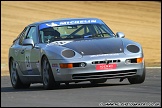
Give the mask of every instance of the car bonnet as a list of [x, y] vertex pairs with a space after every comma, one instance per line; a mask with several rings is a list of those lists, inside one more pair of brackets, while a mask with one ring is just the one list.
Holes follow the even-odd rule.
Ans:
[[104, 39], [93, 39], [74, 41], [61, 45], [64, 47], [70, 48], [70, 49], [74, 50], [82, 55], [90, 55], [105, 54], [119, 53], [123, 53], [124, 51], [123, 44], [121, 40], [122, 39], [116, 38], [108, 38]]

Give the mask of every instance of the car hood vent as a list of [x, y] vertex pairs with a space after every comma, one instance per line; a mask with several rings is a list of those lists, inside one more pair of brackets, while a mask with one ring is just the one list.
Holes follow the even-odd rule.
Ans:
[[105, 54], [119, 53], [123, 53], [124, 49], [123, 48], [123, 44], [121, 40], [122, 39], [116, 38], [108, 38], [104, 39], [91, 39], [85, 40], [75, 41], [62, 45], [63, 46], [74, 50], [82, 55], [90, 55]]

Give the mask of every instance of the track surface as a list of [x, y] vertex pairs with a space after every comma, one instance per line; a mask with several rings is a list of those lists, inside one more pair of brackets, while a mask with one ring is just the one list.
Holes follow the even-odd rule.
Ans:
[[9, 76], [3, 77], [1, 77], [1, 106], [4, 107], [52, 107], [50, 106], [57, 107], [99, 107], [99, 103], [106, 107], [105, 103], [110, 102], [117, 102], [121, 103], [124, 102], [136, 102], [140, 105], [143, 102], [147, 104], [159, 106], [161, 106], [161, 69], [146, 69], [146, 79], [144, 83], [140, 84], [135, 84], [133, 85], [129, 84], [128, 80], [126, 78], [122, 83], [121, 81], [120, 83], [118, 79], [113, 79], [109, 80], [105, 83], [104, 84], [92, 85], [91, 86], [89, 82], [82, 82], [77, 84], [73, 83], [71, 83], [68, 88], [66, 85], [62, 84], [60, 88], [55, 90], [44, 90], [42, 84], [34, 84], [28, 89], [22, 89], [16, 90], [12, 88], [10, 81]]

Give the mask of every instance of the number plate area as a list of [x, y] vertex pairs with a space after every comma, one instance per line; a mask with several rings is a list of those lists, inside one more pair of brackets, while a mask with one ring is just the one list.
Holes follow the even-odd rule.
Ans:
[[117, 68], [117, 64], [97, 64], [96, 66], [96, 70], [107, 70], [116, 69]]

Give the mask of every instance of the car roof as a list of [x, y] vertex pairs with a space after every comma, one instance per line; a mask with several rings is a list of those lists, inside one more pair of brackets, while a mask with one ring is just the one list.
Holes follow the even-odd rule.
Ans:
[[89, 19], [93, 20], [91, 19], [96, 20], [100, 20], [102, 19], [94, 18], [61, 18], [59, 19], [47, 20], [31, 23], [33, 24], [28, 24], [31, 25], [37, 25], [49, 22], [58, 21], [65, 21], [78, 20], [89, 20]]

